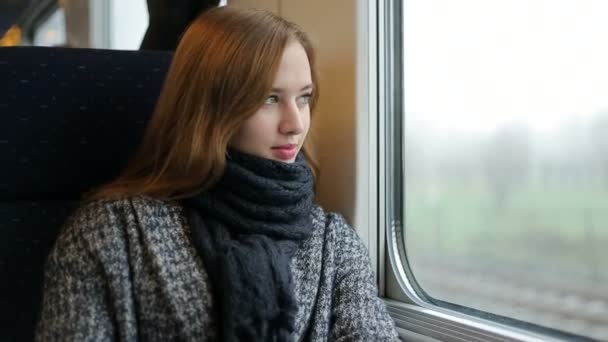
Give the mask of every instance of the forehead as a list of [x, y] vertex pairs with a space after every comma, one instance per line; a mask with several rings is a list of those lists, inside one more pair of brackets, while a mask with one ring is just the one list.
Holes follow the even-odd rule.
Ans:
[[289, 42], [283, 53], [273, 84], [273, 88], [283, 88], [291, 90], [291, 88], [297, 88], [297, 90], [312, 83], [310, 64], [305, 50], [299, 42]]

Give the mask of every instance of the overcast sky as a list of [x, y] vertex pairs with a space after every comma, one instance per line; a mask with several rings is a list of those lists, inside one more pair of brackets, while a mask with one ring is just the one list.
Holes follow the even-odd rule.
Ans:
[[489, 131], [501, 123], [515, 119], [523, 120], [539, 130], [549, 130], [576, 116], [584, 119], [600, 111], [608, 111], [608, 0], [404, 0], [405, 94], [406, 113], [412, 121], [432, 121], [434, 127], [462, 130]]

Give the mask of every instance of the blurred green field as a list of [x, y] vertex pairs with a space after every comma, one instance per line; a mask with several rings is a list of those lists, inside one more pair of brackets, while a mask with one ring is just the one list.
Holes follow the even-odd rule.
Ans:
[[509, 192], [500, 203], [492, 189], [479, 185], [451, 184], [429, 191], [429, 187], [410, 185], [406, 187], [405, 211], [406, 245], [409, 255], [426, 255], [436, 257], [475, 260], [480, 263], [490, 263], [498, 267], [502, 265], [527, 270], [541, 270], [547, 273], [585, 277], [595, 281], [608, 281], [608, 222], [608, 192], [604, 185], [591, 186], [575, 189], [561, 187], [530, 187]]

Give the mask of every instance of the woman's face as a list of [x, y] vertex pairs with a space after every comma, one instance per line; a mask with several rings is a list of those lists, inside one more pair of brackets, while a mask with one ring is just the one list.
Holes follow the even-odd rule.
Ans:
[[265, 158], [284, 162], [293, 163], [306, 137], [310, 123], [310, 113], [309, 102], [313, 88], [310, 67], [305, 49], [297, 42], [291, 42], [285, 48], [274, 80], [272, 89], [263, 106], [243, 123], [231, 141], [230, 146], [240, 151]]

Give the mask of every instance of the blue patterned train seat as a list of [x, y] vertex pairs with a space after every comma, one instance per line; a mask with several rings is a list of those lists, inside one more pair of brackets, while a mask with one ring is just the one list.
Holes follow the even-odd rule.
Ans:
[[115, 177], [124, 166], [140, 141], [144, 127], [153, 109], [172, 55], [166, 52], [27, 47], [0, 48], [0, 341], [27, 341], [32, 339], [41, 300], [44, 261], [61, 225], [84, 193], [91, 188]]

